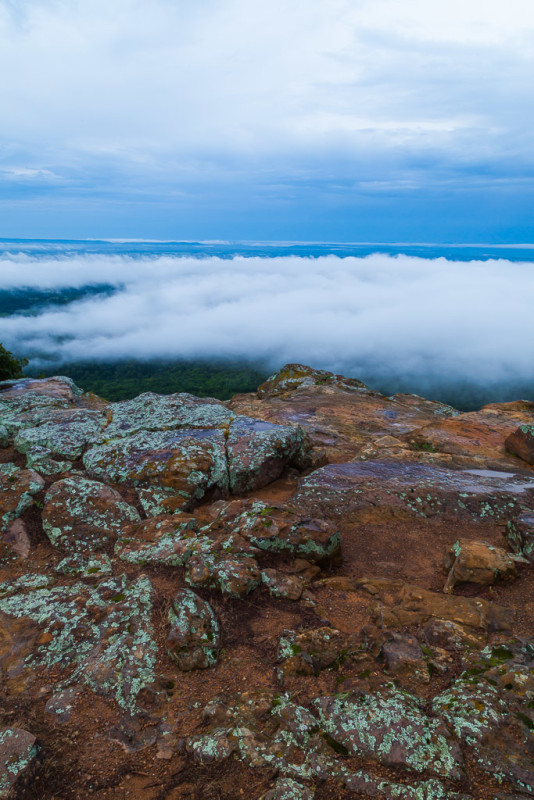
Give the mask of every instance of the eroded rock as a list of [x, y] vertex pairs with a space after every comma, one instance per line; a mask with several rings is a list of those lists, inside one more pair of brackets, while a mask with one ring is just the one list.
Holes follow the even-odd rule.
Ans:
[[529, 464], [534, 464], [534, 424], [526, 425], [521, 426], [507, 437], [505, 444], [507, 450], [518, 456]]

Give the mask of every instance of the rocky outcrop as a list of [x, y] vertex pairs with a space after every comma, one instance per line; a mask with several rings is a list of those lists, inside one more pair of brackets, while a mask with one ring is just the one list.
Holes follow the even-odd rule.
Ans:
[[414, 395], [383, 396], [356, 380], [294, 364], [273, 375], [254, 395], [238, 396], [228, 403], [181, 394], [162, 397], [151, 393], [117, 404], [84, 393], [66, 378], [0, 383], [0, 797], [24, 800], [145, 798], [149, 800], [311, 800], [371, 798], [378, 800], [518, 800], [534, 796], [534, 470], [513, 436], [534, 424], [533, 403], [494, 404], [468, 414]]

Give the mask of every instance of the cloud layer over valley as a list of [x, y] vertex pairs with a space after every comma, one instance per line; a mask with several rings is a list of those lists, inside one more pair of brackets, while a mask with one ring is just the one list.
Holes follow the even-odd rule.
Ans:
[[367, 382], [431, 394], [460, 386], [484, 389], [492, 387], [527, 387], [532, 383], [534, 270], [531, 263], [515, 263], [503, 260], [459, 262], [377, 254], [364, 258], [327, 256], [318, 258], [285, 257], [269, 258], [137, 258], [101, 255], [34, 259], [27, 255], [2, 257], [2, 289], [57, 289], [111, 283], [116, 289], [111, 295], [88, 296], [67, 305], [45, 308], [35, 315], [22, 314], [0, 317], [0, 339], [8, 348], [31, 357], [37, 365], [42, 358], [61, 361], [175, 358], [242, 358], [266, 361], [272, 368], [293, 360], [359, 377]]

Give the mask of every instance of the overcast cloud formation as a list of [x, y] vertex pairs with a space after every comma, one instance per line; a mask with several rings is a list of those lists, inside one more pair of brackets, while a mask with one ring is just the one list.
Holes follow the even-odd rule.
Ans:
[[111, 282], [118, 287], [113, 296], [98, 296], [31, 316], [0, 317], [0, 341], [19, 354], [42, 355], [62, 361], [124, 359], [243, 357], [255, 361], [262, 359], [274, 368], [295, 360], [358, 377], [369, 382], [433, 395], [455, 387], [508, 387], [506, 397], [522, 386], [532, 386], [532, 365], [534, 273], [531, 264], [503, 261], [459, 262], [377, 254], [364, 258], [313, 257], [207, 259], [162, 257], [155, 260], [102, 255], [51, 260], [14, 256], [2, 260], [5, 287], [59, 288]]
[[117, 236], [204, 238], [251, 238], [390, 241], [532, 241], [531, 203], [534, 196], [533, 100], [534, 6], [529, 0], [269, 0], [151, 0], [0, 0], [0, 236], [60, 237]]

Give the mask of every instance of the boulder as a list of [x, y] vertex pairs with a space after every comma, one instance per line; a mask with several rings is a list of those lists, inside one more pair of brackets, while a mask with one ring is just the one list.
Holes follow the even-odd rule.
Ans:
[[89, 475], [98, 480], [132, 486], [170, 488], [181, 500], [181, 507], [193, 506], [208, 496], [215, 497], [228, 495], [228, 475], [226, 455], [226, 440], [222, 431], [217, 429], [199, 429], [195, 430], [144, 431], [110, 441], [92, 448], [84, 454], [84, 465]]
[[298, 389], [314, 386], [336, 386], [346, 390], [371, 393], [367, 386], [359, 380], [352, 379], [323, 370], [319, 370], [300, 364], [287, 364], [258, 387], [257, 392], [259, 399], [288, 395]]
[[296, 601], [301, 597], [303, 590], [303, 581], [294, 575], [288, 575], [275, 569], [266, 569], [261, 572], [261, 578], [262, 582], [269, 590], [273, 595], [284, 598]]
[[534, 424], [526, 424], [520, 426], [506, 438], [505, 445], [507, 450], [520, 458], [529, 464], [534, 464]]
[[480, 541], [461, 539], [452, 545], [444, 560], [444, 565], [449, 574], [443, 591], [451, 593], [457, 583], [472, 583], [480, 585], [490, 585], [500, 581], [504, 582], [514, 580], [517, 576], [517, 569], [514, 561], [504, 549]]
[[240, 494], [265, 486], [280, 477], [286, 468], [290, 466], [303, 470], [311, 466], [311, 442], [301, 427], [277, 425], [245, 417], [237, 417], [230, 425], [227, 443], [230, 488], [233, 494]]
[[276, 782], [273, 788], [263, 795], [259, 800], [313, 800], [315, 793], [312, 789], [290, 778], [279, 778]]
[[221, 642], [219, 626], [211, 606], [192, 591], [187, 589], [183, 589], [175, 595], [168, 616], [170, 628], [167, 638], [167, 651], [169, 655], [182, 671], [190, 671], [196, 669], [205, 669], [216, 665], [218, 652]]
[[195, 518], [185, 513], [176, 515], [162, 515], [125, 527], [115, 547], [115, 554], [123, 561], [134, 564], [158, 564], [168, 566], [184, 566], [191, 556], [203, 552], [209, 552], [212, 545], [211, 540], [198, 533], [198, 528]]
[[223, 594], [238, 598], [247, 595], [259, 585], [261, 577], [257, 562], [252, 556], [245, 554], [227, 554], [223, 551], [213, 551], [194, 555], [188, 559], [186, 567], [186, 582], [191, 586], [201, 588], [217, 589]]
[[115, 541], [122, 528], [134, 522], [140, 522], [140, 516], [136, 509], [125, 502], [117, 491], [102, 483], [79, 476], [74, 476], [54, 483], [46, 494], [42, 513], [43, 529], [53, 545], [71, 553], [89, 553], [96, 549], [104, 548]]
[[105, 419], [101, 412], [82, 409], [58, 409], [47, 419], [35, 427], [25, 427], [17, 433], [14, 439], [14, 446], [19, 452], [30, 456], [35, 452], [42, 453], [44, 448], [51, 456], [72, 461], [80, 458], [87, 447], [97, 438], [105, 423]]

